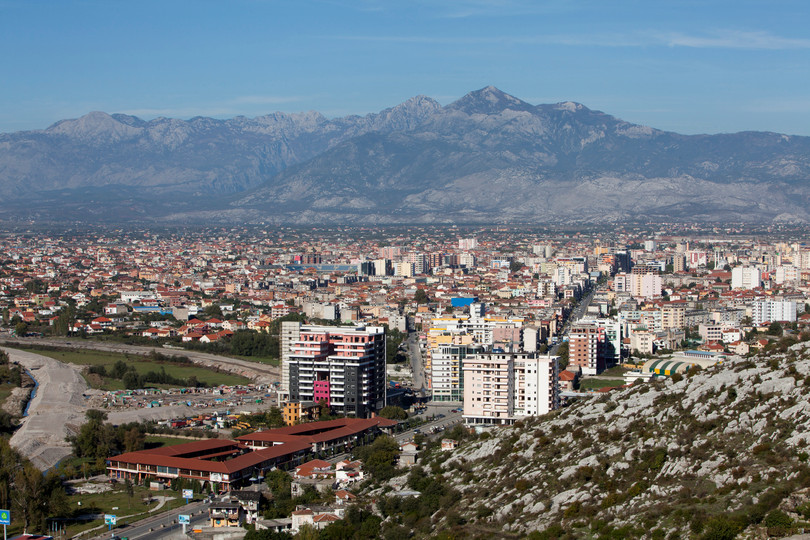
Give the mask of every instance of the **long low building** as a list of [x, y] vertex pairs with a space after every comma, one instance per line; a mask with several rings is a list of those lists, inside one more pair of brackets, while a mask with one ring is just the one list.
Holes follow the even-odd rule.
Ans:
[[369, 419], [348, 418], [322, 422], [316, 422], [277, 429], [261, 431], [240, 437], [236, 440], [208, 439], [167, 447], [125, 453], [107, 459], [107, 470], [111, 478], [141, 482], [148, 478], [165, 484], [179, 478], [198, 480], [201, 488], [224, 492], [249, 482], [250, 478], [259, 476], [273, 468], [287, 469], [298, 465], [316, 453], [348, 449], [367, 442], [379, 432], [389, 432], [397, 425], [396, 421], [377, 417]]

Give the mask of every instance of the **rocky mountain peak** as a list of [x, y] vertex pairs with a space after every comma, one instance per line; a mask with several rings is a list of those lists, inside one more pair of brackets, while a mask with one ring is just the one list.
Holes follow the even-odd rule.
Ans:
[[408, 100], [396, 106], [368, 116], [372, 123], [375, 129], [389, 129], [400, 130], [409, 129], [419, 124], [427, 118], [441, 110], [441, 106], [437, 101], [427, 96], [419, 95], [408, 99]]
[[71, 119], [58, 122], [47, 129], [47, 133], [67, 136], [85, 140], [94, 140], [98, 142], [111, 142], [136, 136], [141, 133], [142, 129], [124, 123], [104, 112], [98, 111], [93, 111], [77, 119]]
[[446, 107], [451, 110], [456, 110], [470, 114], [499, 114], [506, 110], [523, 111], [534, 112], [534, 107], [530, 104], [504, 92], [493, 86], [487, 86], [487, 87], [471, 92]]

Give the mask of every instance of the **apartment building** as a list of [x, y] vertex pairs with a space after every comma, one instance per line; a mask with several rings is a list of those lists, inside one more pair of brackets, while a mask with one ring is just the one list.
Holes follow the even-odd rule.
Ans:
[[753, 302], [751, 306], [752, 310], [752, 320], [754, 325], [760, 325], [766, 322], [795, 322], [797, 319], [797, 303], [792, 300], [782, 300], [760, 299]]
[[761, 283], [761, 273], [760, 268], [748, 266], [738, 266], [732, 269], [732, 276], [731, 285], [732, 289], [752, 289], [760, 287]]
[[539, 357], [532, 353], [519, 353], [491, 352], [468, 358], [463, 364], [464, 382], [464, 409], [463, 416], [467, 425], [480, 425], [484, 424], [507, 425], [513, 424], [519, 417], [543, 414], [559, 407], [559, 374], [557, 364], [558, 357], [548, 356]]
[[432, 352], [431, 371], [431, 384], [433, 401], [463, 401], [464, 379], [462, 369], [465, 359], [484, 352], [484, 347], [474, 343], [447, 343], [438, 345]]
[[685, 307], [682, 305], [665, 305], [660, 310], [661, 317], [660, 329], [666, 331], [666, 330], [683, 328], [685, 325]]
[[367, 417], [381, 409], [385, 403], [386, 342], [384, 327], [323, 326], [301, 325], [297, 339], [292, 342], [286, 366], [290, 401], [324, 401], [335, 412], [357, 417]]
[[578, 369], [584, 374], [594, 375], [603, 371], [606, 367], [606, 357], [605, 352], [606, 334], [605, 329], [593, 323], [573, 324], [569, 334], [569, 366]]

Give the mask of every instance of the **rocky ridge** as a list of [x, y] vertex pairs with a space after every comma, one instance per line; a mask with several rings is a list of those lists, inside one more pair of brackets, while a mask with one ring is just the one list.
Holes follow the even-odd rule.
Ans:
[[[810, 521], [810, 465], [807, 460], [810, 446], [810, 350], [807, 343], [781, 342], [782, 353], [735, 359], [709, 369], [612, 392], [581, 401], [547, 416], [522, 419], [515, 426], [480, 435], [464, 443], [450, 456], [432, 448], [422, 454], [422, 465], [453, 496], [445, 498], [446, 505], [431, 516], [429, 526], [417, 523], [412, 531], [420, 535], [449, 529], [456, 537], [563, 538], [708, 538], [760, 537], [768, 532], [787, 535], [791, 527], [773, 528], [774, 519], [786, 516], [796, 525]], [[392, 485], [418, 485], [421, 470], [393, 480]], [[402, 529], [409, 522], [394, 514], [388, 517], [392, 527]], [[373, 493], [384, 497], [385, 489]]]

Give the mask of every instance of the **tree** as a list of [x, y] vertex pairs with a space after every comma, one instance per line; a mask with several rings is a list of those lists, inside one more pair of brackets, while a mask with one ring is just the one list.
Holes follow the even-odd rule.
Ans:
[[569, 342], [564, 342], [557, 348], [557, 354], [559, 358], [558, 362], [560, 369], [565, 369], [569, 362]]
[[512, 261], [509, 266], [510, 272], [513, 273], [520, 271], [524, 266], [525, 265], [521, 262], [517, 261]]
[[391, 406], [389, 405], [380, 410], [379, 415], [384, 418], [400, 420], [404, 420], [408, 418], [408, 414], [405, 410], [400, 407], [396, 406]]
[[419, 304], [425, 304], [429, 302], [429, 299], [424, 289], [418, 288], [417, 289], [414, 295], [414, 300]]
[[131, 509], [131, 505], [132, 499], [134, 495], [134, 486], [132, 481], [128, 478], [126, 479], [125, 480], [125, 490], [128, 497], [128, 505]]
[[75, 311], [72, 306], [62, 309], [54, 325], [54, 334], [61, 336], [68, 336], [75, 323]]
[[356, 449], [356, 456], [363, 462], [364, 466], [376, 480], [383, 481], [387, 480], [393, 477], [395, 473], [395, 468], [394, 464], [399, 452], [399, 446], [395, 439], [387, 435], [383, 435], [376, 438], [371, 445], [363, 446]]
[[783, 334], [783, 327], [778, 321], [774, 321], [769, 325], [768, 329], [767, 334], [771, 335], [780, 336]]
[[215, 304], [208, 306], [204, 309], [203, 313], [209, 318], [221, 318], [223, 315], [222, 311], [219, 305]]

